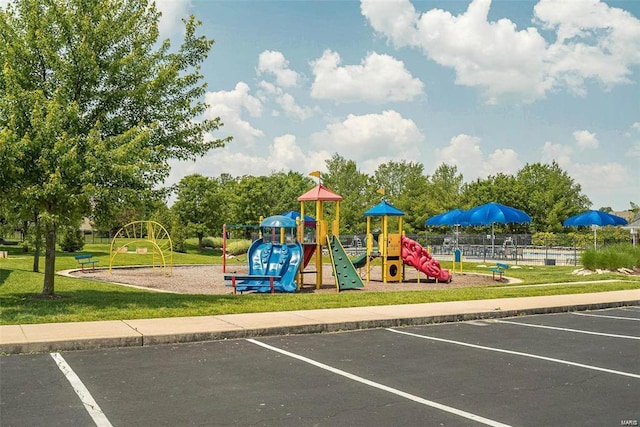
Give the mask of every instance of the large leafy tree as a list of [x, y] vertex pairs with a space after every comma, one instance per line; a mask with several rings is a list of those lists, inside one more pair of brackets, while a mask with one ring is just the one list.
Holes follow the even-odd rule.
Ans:
[[459, 173], [456, 165], [448, 165], [444, 163], [437, 167], [433, 174], [427, 178], [428, 183], [423, 190], [423, 192], [416, 197], [415, 203], [417, 211], [421, 213], [420, 220], [420, 224], [424, 226], [425, 221], [432, 216], [458, 208], [462, 208], [462, 201], [463, 175]]
[[374, 181], [379, 187], [384, 189], [389, 202], [405, 213], [404, 220], [404, 225], [407, 230], [412, 232], [416, 230], [424, 227], [425, 213], [422, 209], [422, 204], [419, 202], [427, 187], [429, 178], [424, 175], [424, 168], [422, 163], [402, 161], [391, 161], [387, 163], [379, 165], [374, 174]]
[[270, 214], [275, 215], [281, 214], [291, 210], [300, 211], [300, 204], [296, 199], [314, 186], [313, 179], [298, 172], [288, 171], [290, 172], [281, 172], [272, 173], [266, 180], [267, 189], [271, 198], [272, 209]]
[[271, 192], [268, 185], [268, 178], [263, 176], [256, 177], [247, 175], [241, 177], [233, 187], [233, 200], [234, 200], [232, 217], [235, 223], [247, 225], [252, 224], [258, 224], [261, 217], [271, 216], [273, 203], [271, 196]]
[[198, 247], [202, 249], [203, 238], [209, 235], [215, 234], [222, 229], [222, 222], [219, 221], [220, 216], [217, 210], [220, 205], [221, 197], [216, 190], [216, 181], [198, 174], [185, 176], [179, 183], [177, 187], [177, 199], [171, 208], [180, 222], [186, 227], [186, 231], [191, 235], [195, 235], [198, 239]]
[[[377, 195], [375, 191], [375, 187], [371, 185], [371, 180], [369, 176], [357, 170], [355, 161], [346, 159], [338, 154], [334, 154], [330, 159], [326, 160], [327, 173], [322, 175], [322, 181], [325, 186], [335, 193], [343, 197], [343, 201], [340, 204], [340, 232], [345, 234], [358, 233], [362, 233], [366, 231], [366, 219], [363, 214], [369, 208], [373, 205]], [[332, 212], [335, 208], [333, 203], [327, 205], [328, 212]]]
[[169, 174], [168, 159], [192, 159], [229, 141], [204, 137], [207, 132], [217, 129], [221, 124], [219, 119], [193, 120], [205, 111], [206, 105], [201, 100], [206, 90], [198, 67], [210, 51], [213, 41], [196, 34], [199, 23], [192, 17], [185, 22], [184, 40], [174, 49], [168, 40], [158, 41], [159, 12], [145, 0], [16, 0], [0, 11], [0, 64], [3, 68], [0, 80], [0, 179], [1, 192], [11, 187], [13, 203], [27, 205], [43, 227], [45, 239], [45, 267], [43, 295], [54, 295], [55, 247], [57, 228], [78, 222], [80, 216], [89, 216], [96, 208], [138, 199], [141, 194], [149, 192]]
[[562, 223], [564, 219], [588, 209], [591, 204], [590, 200], [583, 194], [579, 185], [554, 161], [550, 164], [535, 163], [524, 166], [516, 175], [517, 186], [515, 192], [523, 204], [519, 207], [529, 213], [538, 230], [550, 232], [557, 232], [562, 230]]
[[456, 165], [449, 165], [442, 163], [433, 173], [429, 180], [430, 187], [428, 194], [432, 202], [432, 206], [437, 208], [436, 211], [431, 213], [436, 214], [448, 211], [456, 208], [460, 208], [460, 201], [462, 193], [463, 183], [463, 175], [459, 173]]
[[[464, 208], [469, 209], [485, 203], [494, 202], [520, 209], [528, 213], [526, 204], [521, 199], [520, 194], [517, 190], [516, 179], [513, 175], [499, 173], [483, 179], [478, 179], [470, 183], [463, 185], [462, 199]], [[529, 228], [529, 224], [520, 224], [511, 223], [500, 225], [496, 224], [495, 228], [501, 230], [508, 230], [511, 232], [522, 232]]]

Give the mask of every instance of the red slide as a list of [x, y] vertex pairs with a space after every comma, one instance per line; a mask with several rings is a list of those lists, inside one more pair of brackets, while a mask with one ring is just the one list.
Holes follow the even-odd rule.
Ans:
[[443, 282], [450, 282], [452, 278], [450, 271], [446, 269], [441, 268], [440, 263], [431, 256], [427, 250], [422, 247], [419, 243], [402, 235], [401, 246], [402, 259], [405, 264], [414, 267], [423, 273], [428, 277], [434, 278], [438, 281]]

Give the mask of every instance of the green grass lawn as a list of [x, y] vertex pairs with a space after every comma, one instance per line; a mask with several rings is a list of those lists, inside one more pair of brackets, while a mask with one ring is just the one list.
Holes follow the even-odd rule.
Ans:
[[[640, 278], [614, 274], [579, 276], [571, 274], [573, 267], [545, 266], [510, 268], [506, 275], [523, 280], [522, 284], [561, 283], [550, 287], [524, 287], [502, 284], [482, 287], [420, 291], [368, 293], [347, 292], [328, 294], [177, 295], [147, 291], [84, 279], [56, 276], [55, 283], [56, 299], [36, 298], [42, 292], [44, 263], [44, 256], [40, 260], [40, 273], [32, 272], [33, 258], [31, 254], [23, 254], [18, 246], [0, 246], [0, 250], [9, 251], [9, 259], [0, 259], [0, 324], [23, 324], [190, 316], [279, 311], [450, 301], [594, 292], [628, 289], [640, 289]], [[173, 253], [173, 264], [215, 264], [221, 262], [220, 251], [211, 250], [201, 253], [191, 249], [187, 254]], [[119, 255], [113, 259], [114, 266], [152, 264], [152, 254]], [[109, 246], [87, 244], [82, 252], [91, 253], [99, 260], [98, 266], [109, 267]], [[56, 270], [63, 270], [79, 267], [73, 254], [57, 253]], [[463, 272], [487, 272], [487, 269], [472, 263], [464, 263]], [[246, 257], [239, 257], [228, 262], [246, 263]], [[619, 279], [612, 283], [595, 283], [603, 279]], [[443, 262], [443, 267], [448, 268], [448, 263]], [[589, 283], [564, 283], [593, 281]]]

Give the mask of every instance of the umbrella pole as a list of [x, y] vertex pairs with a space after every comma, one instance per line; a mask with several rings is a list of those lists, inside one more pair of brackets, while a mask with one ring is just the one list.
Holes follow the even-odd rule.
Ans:
[[595, 225], [593, 226], [594, 234], [594, 250], [597, 250], [597, 226]]
[[494, 223], [491, 223], [491, 241], [492, 257], [495, 258], [495, 246], [494, 237], [495, 239], [494, 232]]
[[458, 237], [459, 233], [458, 229], [458, 225], [456, 223], [455, 228], [455, 247], [458, 248]]

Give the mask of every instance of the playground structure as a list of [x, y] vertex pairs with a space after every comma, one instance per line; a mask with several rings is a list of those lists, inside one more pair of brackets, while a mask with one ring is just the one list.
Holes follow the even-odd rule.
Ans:
[[155, 270], [156, 264], [161, 267], [163, 275], [167, 275], [167, 266], [169, 266], [168, 275], [172, 275], [173, 259], [173, 246], [171, 238], [167, 230], [160, 223], [153, 221], [134, 221], [120, 228], [113, 238], [110, 245], [109, 268], [109, 272], [112, 273], [113, 261], [117, 255], [127, 253], [130, 247], [134, 247], [137, 254], [147, 254], [151, 248], [152, 260], [152, 266]]
[[297, 222], [290, 218], [278, 215], [263, 219], [260, 224], [261, 238], [254, 241], [248, 251], [248, 260], [249, 266], [247, 275], [225, 275], [225, 280], [230, 280], [235, 293], [248, 291], [267, 292], [273, 293], [278, 292], [294, 292], [298, 288], [295, 279], [302, 261], [302, 246], [296, 237]]
[[[439, 282], [450, 282], [452, 277], [449, 270], [441, 268], [440, 263], [424, 248], [417, 242], [405, 236], [402, 230], [402, 219], [404, 213], [390, 204], [384, 198], [381, 202], [364, 213], [367, 218], [366, 272], [367, 282], [370, 282], [371, 260], [376, 256], [380, 256], [382, 261], [382, 279], [384, 283], [404, 281], [405, 275], [404, 264], [408, 265], [423, 273], [429, 278], [433, 278]], [[378, 239], [378, 249], [373, 248], [374, 239], [371, 230], [371, 220], [375, 217], [382, 217], [381, 233]], [[397, 222], [389, 233], [391, 216], [397, 218]]]
[[[354, 259], [350, 259], [339, 238], [339, 221], [341, 196], [330, 191], [319, 180], [319, 184], [299, 197], [300, 211], [269, 217], [262, 220], [260, 227], [262, 238], [253, 242], [248, 251], [248, 275], [229, 274], [224, 277], [234, 289], [234, 293], [247, 291], [268, 292], [292, 292], [300, 290], [306, 273], [315, 273], [315, 289], [320, 289], [323, 282], [323, 248], [326, 247], [330, 258], [337, 291], [362, 288], [364, 284], [356, 268], [366, 267], [366, 281], [371, 281], [371, 260], [376, 257], [382, 257], [382, 279], [384, 283], [404, 281], [404, 264], [409, 265], [439, 282], [451, 282], [451, 271], [442, 268], [426, 249], [417, 242], [404, 236], [402, 229], [403, 212], [394, 207], [383, 198], [382, 202], [364, 213], [367, 218], [367, 234], [366, 253]], [[379, 237], [378, 248], [374, 249], [374, 242], [371, 226], [371, 217], [382, 217], [382, 231]], [[330, 222], [325, 218], [326, 202], [335, 202], [334, 219]], [[315, 218], [305, 216], [305, 203], [314, 202]], [[389, 217], [397, 217], [397, 225], [389, 232]], [[315, 271], [304, 272], [315, 255]], [[227, 229], [225, 225], [223, 240], [225, 242]]]
[[[315, 206], [315, 241], [304, 244], [304, 263], [299, 275], [298, 283], [303, 283], [302, 277], [305, 268], [315, 253], [316, 290], [320, 288], [323, 282], [322, 261], [323, 246], [327, 247], [331, 261], [337, 290], [359, 289], [364, 286], [360, 277], [339, 239], [339, 226], [340, 202], [344, 199], [339, 195], [335, 194], [318, 181], [318, 185], [296, 199], [300, 202], [300, 216], [305, 219], [305, 202], [313, 202]], [[325, 202], [335, 202], [335, 211], [330, 233], [328, 227], [328, 221], [324, 219], [325, 207]], [[302, 221], [298, 228], [298, 239], [304, 242], [305, 225], [306, 221]]]
[[[300, 213], [291, 211], [284, 214], [265, 218], [260, 225], [262, 239], [254, 241], [248, 251], [248, 275], [224, 275], [225, 280], [230, 281], [235, 293], [253, 290], [259, 292], [293, 292], [300, 289], [304, 281], [305, 269], [315, 254], [315, 271], [306, 272], [316, 274], [315, 288], [319, 290], [323, 282], [322, 254], [325, 246], [330, 256], [337, 290], [356, 289], [364, 286], [359, 275], [339, 240], [339, 203], [343, 198], [332, 192], [320, 183], [297, 199], [300, 203]], [[328, 222], [325, 218], [325, 202], [335, 202], [335, 215], [329, 232]], [[304, 215], [306, 202], [314, 202], [316, 219]]]

